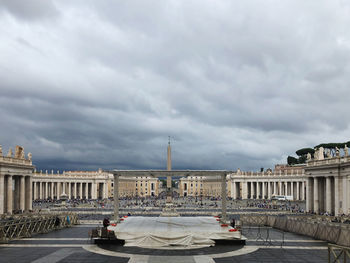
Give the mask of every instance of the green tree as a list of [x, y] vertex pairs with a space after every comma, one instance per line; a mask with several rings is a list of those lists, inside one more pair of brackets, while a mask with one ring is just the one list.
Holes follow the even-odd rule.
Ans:
[[298, 159], [292, 156], [288, 156], [287, 161], [288, 165], [293, 165], [298, 164]]

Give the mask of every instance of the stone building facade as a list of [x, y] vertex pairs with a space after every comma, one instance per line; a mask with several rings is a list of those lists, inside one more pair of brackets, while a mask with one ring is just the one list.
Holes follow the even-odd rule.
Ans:
[[328, 158], [317, 158], [309, 160], [305, 169], [305, 173], [307, 181], [307, 190], [306, 207], [307, 211], [313, 212], [317, 214], [326, 213], [337, 215], [345, 214], [350, 215], [350, 157], [346, 152], [344, 156], [339, 155], [334, 157], [329, 156]]
[[[42, 172], [43, 171], [33, 173], [33, 183], [32, 192], [33, 200], [44, 199], [59, 199], [63, 194], [67, 195], [68, 199], [104, 199], [113, 197], [114, 188], [113, 175], [100, 169], [97, 171], [64, 171], [63, 173], [51, 171], [50, 174], [48, 171]], [[159, 192], [159, 182], [158, 178], [150, 177], [121, 177], [119, 180], [119, 189], [120, 197], [141, 197], [158, 196]]]
[[14, 156], [11, 148], [6, 156], [3, 156], [2, 148], [0, 145], [0, 215], [5, 213], [7, 214], [11, 214], [15, 211], [28, 211], [32, 209], [32, 173], [34, 169], [32, 162], [30, 152], [26, 159], [23, 148], [17, 145]]
[[[226, 177], [227, 189], [227, 196], [236, 199], [270, 199], [274, 195], [292, 195], [294, 200], [305, 200], [306, 180], [304, 170], [304, 166], [300, 166], [288, 167], [284, 165], [276, 165], [275, 171], [259, 172], [244, 172], [239, 169], [235, 172], [230, 174]], [[198, 196], [213, 197], [221, 197], [221, 177], [186, 176], [180, 179], [180, 196], [190, 196], [194, 197]]]

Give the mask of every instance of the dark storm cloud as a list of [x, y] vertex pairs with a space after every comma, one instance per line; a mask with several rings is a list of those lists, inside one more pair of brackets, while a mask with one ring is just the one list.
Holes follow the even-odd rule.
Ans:
[[165, 168], [167, 136], [173, 136], [173, 169], [257, 169], [285, 161], [288, 155], [303, 147], [311, 147], [321, 142], [336, 141], [347, 141], [350, 128], [348, 115], [350, 34], [347, 28], [349, 21], [349, 4], [341, 1], [249, 1], [96, 1], [0, 1], [0, 116], [2, 123], [0, 142], [5, 149], [16, 144], [24, 145], [26, 150], [33, 152], [34, 163], [41, 169], [154, 168]]
[[58, 15], [58, 12], [51, 0], [28, 0], [24, 1], [18, 0], [0, 0], [0, 10], [2, 9], [7, 11], [16, 17], [20, 19], [27, 20], [39, 20], [39, 19], [52, 17]]

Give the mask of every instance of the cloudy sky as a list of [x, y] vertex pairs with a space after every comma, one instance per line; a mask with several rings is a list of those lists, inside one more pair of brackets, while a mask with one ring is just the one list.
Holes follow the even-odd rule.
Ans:
[[350, 83], [350, 1], [299, 0], [281, 1], [241, 0], [155, 1], [63, 0], [0, 0], [0, 117], [1, 123], [0, 142], [6, 155], [9, 146], [23, 145], [26, 152], [32, 152], [34, 164], [40, 169], [90, 170], [99, 168], [136, 169], [166, 169], [166, 151], [168, 136], [172, 136], [173, 169], [234, 169], [255, 170], [286, 162], [286, 157], [300, 148], [311, 147], [322, 142], [342, 142], [350, 140], [349, 113]]

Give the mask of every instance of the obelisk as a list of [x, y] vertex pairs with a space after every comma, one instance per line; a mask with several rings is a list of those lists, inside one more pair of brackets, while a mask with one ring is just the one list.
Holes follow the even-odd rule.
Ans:
[[[167, 175], [167, 197], [166, 202], [168, 203], [172, 203], [172, 195], [171, 191], [172, 185], [172, 180], [171, 175]], [[170, 171], [171, 171], [171, 150], [170, 139], [170, 135], [169, 138], [167, 152], [167, 170]]]

